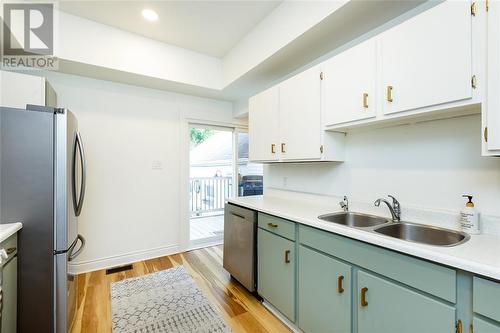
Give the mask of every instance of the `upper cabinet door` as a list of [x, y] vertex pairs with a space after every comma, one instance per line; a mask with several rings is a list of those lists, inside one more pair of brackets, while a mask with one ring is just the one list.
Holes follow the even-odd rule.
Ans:
[[279, 158], [279, 105], [279, 92], [278, 87], [273, 87], [249, 99], [249, 158], [253, 161], [277, 161]]
[[472, 94], [471, 79], [472, 74], [471, 43], [471, 13], [469, 1], [446, 1], [410, 19], [382, 34], [381, 40], [382, 86], [383, 101], [382, 106], [385, 114], [388, 114], [471, 98]]
[[483, 136], [487, 149], [492, 150], [500, 150], [500, 67], [500, 2], [496, 1], [491, 1], [489, 5], [488, 18], [487, 44], [488, 50], [487, 60], [488, 74], [487, 94], [488, 98], [486, 111], [484, 110], [486, 123], [482, 126], [488, 126], [483, 129]]
[[375, 93], [376, 79], [376, 50], [375, 41], [371, 39], [344, 52], [339, 54], [322, 64], [324, 76], [322, 83], [323, 108], [324, 126], [332, 125], [375, 117], [376, 115]]
[[320, 71], [319, 67], [314, 67], [293, 77], [284, 82], [280, 86], [280, 126], [281, 140], [279, 148], [282, 160], [290, 160], [321, 159], [321, 88]]

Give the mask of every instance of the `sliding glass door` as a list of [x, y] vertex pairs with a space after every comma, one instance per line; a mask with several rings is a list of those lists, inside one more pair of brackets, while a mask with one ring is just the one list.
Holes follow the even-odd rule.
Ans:
[[224, 206], [227, 198], [238, 196], [259, 195], [263, 193], [262, 165], [248, 162], [248, 133], [239, 129], [196, 124], [190, 124], [189, 129], [190, 146], [189, 157], [189, 206], [190, 240], [191, 246], [207, 245], [222, 242], [223, 238], [224, 218]]

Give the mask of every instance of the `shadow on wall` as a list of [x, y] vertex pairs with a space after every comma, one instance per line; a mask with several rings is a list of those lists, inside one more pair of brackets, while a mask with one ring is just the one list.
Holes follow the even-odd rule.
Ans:
[[369, 202], [388, 193], [396, 195], [403, 205], [416, 205], [428, 208], [458, 210], [463, 204], [461, 195], [465, 193], [474, 194], [479, 208], [484, 213], [500, 216], [500, 159], [481, 156], [481, 139], [480, 114], [463, 117], [352, 133], [347, 136], [347, 152], [346, 163], [295, 164], [297, 165], [280, 164], [267, 166], [265, 170], [265, 182], [267, 187], [313, 193], [339, 196], [346, 194], [356, 200]]

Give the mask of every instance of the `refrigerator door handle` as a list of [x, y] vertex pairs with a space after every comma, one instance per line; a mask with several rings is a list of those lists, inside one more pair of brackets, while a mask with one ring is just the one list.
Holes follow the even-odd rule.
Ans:
[[[75, 142], [73, 152], [73, 172], [72, 176], [73, 198], [73, 203], [75, 212], [75, 216], [79, 216], [81, 212], [85, 196], [86, 184], [86, 163], [85, 154], [81, 137], [79, 132], [76, 132]], [[81, 175], [80, 194], [77, 200], [76, 176], [77, 170], [76, 162], [77, 152], [77, 148], [80, 156], [82, 174]]]
[[81, 244], [79, 248], [73, 253], [74, 248], [76, 247], [76, 243], [75, 241], [75, 246], [72, 247], [69, 252], [70, 252], [68, 256], [68, 261], [72, 261], [74, 259], [81, 253], [85, 246], [86, 242], [85, 238], [81, 235], [79, 234], [77, 237], [77, 241], [80, 240]]

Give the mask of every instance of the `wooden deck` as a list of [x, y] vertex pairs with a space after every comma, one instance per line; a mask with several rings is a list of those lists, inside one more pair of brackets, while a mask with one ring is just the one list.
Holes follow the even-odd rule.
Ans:
[[133, 264], [133, 269], [127, 271], [106, 275], [105, 270], [78, 275], [78, 303], [77, 314], [72, 333], [112, 333], [110, 295], [110, 283], [128, 278], [135, 277], [171, 268], [182, 264], [188, 270], [206, 297], [216, 306], [220, 309], [226, 321], [236, 333], [241, 332], [271, 332], [275, 333], [290, 332], [287, 327], [263, 307], [261, 303], [227, 273], [222, 266], [222, 246], [217, 246], [139, 262]]
[[224, 226], [224, 215], [218, 215], [216, 216], [198, 217], [190, 219], [190, 240], [195, 241], [203, 239], [218, 238], [222, 239]]

